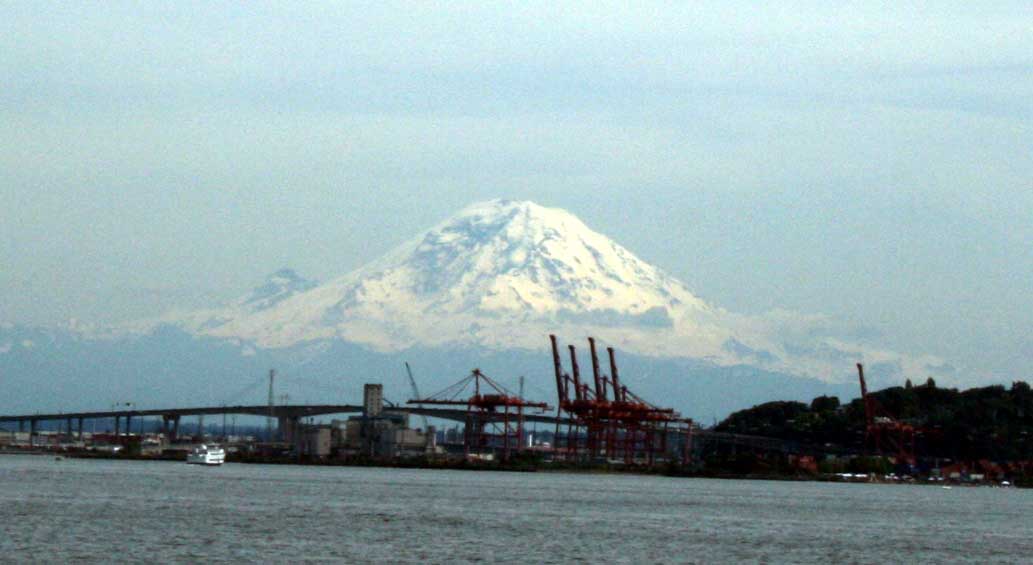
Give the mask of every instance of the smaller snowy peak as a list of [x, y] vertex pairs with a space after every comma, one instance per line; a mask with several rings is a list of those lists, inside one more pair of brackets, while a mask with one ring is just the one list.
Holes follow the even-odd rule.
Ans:
[[123, 329], [131, 333], [146, 333], [161, 325], [170, 324], [197, 333], [207, 333], [222, 327], [231, 322], [272, 311], [291, 299], [311, 291], [319, 286], [316, 281], [303, 278], [290, 268], [282, 268], [266, 277], [263, 283], [244, 296], [216, 308], [188, 311], [173, 311], [155, 319], [141, 320], [133, 324], [126, 325]]
[[263, 284], [252, 290], [249, 294], [238, 301], [237, 306], [256, 312], [266, 310], [295, 295], [312, 289], [317, 286], [317, 282], [299, 276], [293, 269], [283, 268], [268, 276]]

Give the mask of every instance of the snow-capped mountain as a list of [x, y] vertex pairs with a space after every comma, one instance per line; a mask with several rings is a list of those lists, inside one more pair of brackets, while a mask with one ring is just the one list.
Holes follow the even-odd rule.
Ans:
[[[580, 336], [588, 327], [626, 348], [656, 354], [712, 355], [730, 335], [716, 324], [719, 312], [696, 297], [678, 281], [587, 226], [570, 213], [527, 202], [496, 200], [472, 205], [362, 269], [308, 290], [297, 292], [261, 308], [250, 308], [251, 299], [243, 299], [227, 308], [193, 314], [180, 321], [201, 334], [249, 340], [262, 347], [284, 347], [307, 341], [337, 338], [390, 352], [414, 346], [470, 345], [540, 349], [548, 332], [566, 330]], [[694, 341], [677, 344], [662, 337], [676, 331], [695, 335]]]
[[62, 328], [33, 328], [0, 324], [0, 402], [7, 411], [93, 409], [120, 397], [149, 405], [265, 402], [259, 386], [272, 366], [284, 377], [276, 383], [295, 398], [321, 402], [346, 401], [367, 382], [383, 382], [391, 398], [404, 399], [409, 393], [402, 362], [412, 362], [425, 386], [442, 388], [477, 365], [503, 379], [526, 375], [530, 394], [539, 399], [553, 398], [547, 334], [556, 333], [566, 342], [583, 345], [588, 334], [619, 350], [624, 379], [647, 397], [708, 420], [769, 399], [808, 400], [819, 394], [855, 395], [853, 363], [864, 361], [879, 384], [900, 384], [907, 377], [950, 384], [956, 375], [938, 359], [905, 355], [863, 343], [826, 317], [779, 310], [760, 316], [736, 315], [697, 298], [682, 283], [586, 225], [570, 213], [525, 202], [498, 200], [472, 205], [362, 269], [318, 285], [287, 269], [278, 270], [250, 293], [222, 307], [169, 315], [110, 328], [74, 320]]
[[547, 345], [546, 334], [556, 333], [576, 339], [591, 334], [631, 354], [702, 359], [720, 365], [744, 364], [835, 381], [857, 359], [883, 364], [897, 374], [929, 375], [942, 363], [932, 358], [915, 359], [838, 338], [823, 317], [777, 312], [761, 317], [739, 316], [707, 304], [692, 294], [685, 285], [589, 227], [569, 212], [522, 201], [496, 200], [474, 204], [361, 269], [317, 286], [288, 270], [279, 271], [253, 293], [224, 308], [165, 318], [194, 334], [241, 340], [260, 348], [282, 348], [310, 342], [341, 340], [387, 353], [414, 347], [479, 347], [497, 350], [513, 348], [540, 350]]

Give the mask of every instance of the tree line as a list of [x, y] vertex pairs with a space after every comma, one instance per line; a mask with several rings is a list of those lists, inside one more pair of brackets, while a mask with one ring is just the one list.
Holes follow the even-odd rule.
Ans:
[[[931, 378], [925, 383], [914, 387], [909, 380], [905, 386], [893, 387], [869, 393], [885, 411], [896, 420], [914, 426], [916, 454], [920, 457], [940, 457], [961, 460], [1024, 461], [1033, 459], [1033, 393], [1029, 384], [1023, 381], [1015, 381], [1010, 388], [998, 385], [963, 390], [939, 388]], [[792, 401], [767, 402], [732, 414], [715, 427], [719, 431], [772, 437], [818, 445], [832, 445], [864, 449], [866, 420], [863, 400], [859, 398], [842, 405], [837, 397], [823, 396], [813, 399], [809, 404]]]

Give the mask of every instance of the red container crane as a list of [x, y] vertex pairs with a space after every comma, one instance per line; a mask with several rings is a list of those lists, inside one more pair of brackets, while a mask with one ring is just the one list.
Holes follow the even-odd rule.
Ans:
[[873, 449], [876, 454], [880, 455], [891, 454], [900, 462], [915, 465], [915, 429], [912, 425], [899, 421], [890, 415], [868, 392], [862, 363], [856, 363], [865, 413], [865, 449]]
[[[692, 421], [682, 417], [672, 409], [654, 406], [633, 393], [620, 380], [613, 347], [608, 347], [610, 376], [601, 373], [594, 337], [588, 337], [593, 371], [592, 386], [582, 381], [575, 346], [569, 345], [571, 375], [564, 372], [556, 336], [550, 334], [558, 398], [557, 414], [558, 419], [555, 437], [557, 452], [572, 460], [588, 459], [592, 460], [621, 461], [627, 464], [654, 464], [657, 457], [667, 455], [669, 435], [681, 434], [683, 450], [682, 461], [688, 461]], [[563, 414], [569, 418], [565, 430], [561, 430]]]
[[524, 415], [526, 409], [548, 410], [549, 406], [542, 402], [530, 402], [509, 391], [476, 368], [469, 375], [438, 393], [426, 398], [409, 400], [407, 404], [422, 404], [452, 406], [466, 406], [466, 420], [464, 440], [464, 449], [467, 457], [474, 455], [480, 456], [488, 452], [501, 451], [502, 460], [508, 460], [514, 451], [522, 450]]

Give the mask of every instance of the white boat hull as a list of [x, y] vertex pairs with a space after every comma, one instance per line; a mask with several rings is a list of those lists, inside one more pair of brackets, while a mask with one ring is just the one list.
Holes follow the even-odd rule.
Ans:
[[211, 466], [215, 466], [223, 464], [225, 460], [225, 452], [222, 448], [214, 447], [203, 446], [195, 448], [188, 453], [186, 461], [189, 464], [193, 464]]

